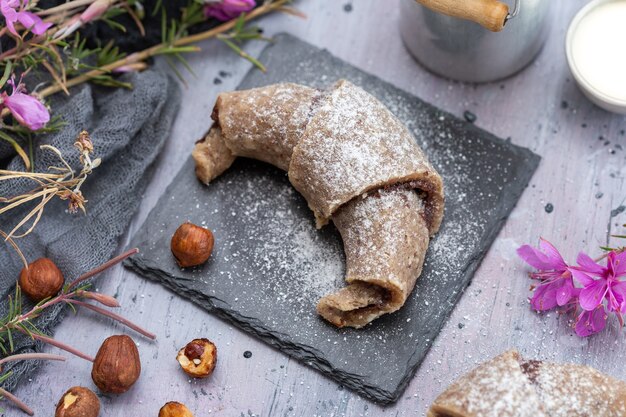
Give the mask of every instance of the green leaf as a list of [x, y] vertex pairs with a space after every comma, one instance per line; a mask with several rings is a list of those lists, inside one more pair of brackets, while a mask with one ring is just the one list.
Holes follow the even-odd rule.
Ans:
[[154, 53], [155, 56], [158, 55], [175, 54], [192, 52], [196, 52], [200, 50], [198, 47], [194, 46], [183, 46], [177, 47], [171, 46], [168, 46], [161, 48]]
[[105, 66], [124, 58], [127, 54], [120, 52], [119, 47], [115, 46], [113, 41], [109, 41], [105, 46], [100, 48], [97, 54], [97, 66], [93, 69]]
[[14, 350], [14, 344], [11, 329], [9, 328], [6, 329], [9, 342], [10, 350], [12, 353]]
[[175, 52], [174, 57], [178, 59], [185, 68], [196, 78], [197, 78], [197, 76], [193, 70], [193, 68], [192, 68], [184, 57], [178, 53], [176, 53]]
[[121, 31], [122, 32], [126, 33], [126, 27], [121, 24], [111, 19], [105, 18], [101, 19], [110, 27], [113, 29], [116, 29]]
[[153, 9], [152, 14], [153, 17], [161, 10], [163, 5], [162, 0], [157, 0], [155, 4]]
[[12, 69], [12, 65], [11, 61], [7, 61], [6, 65], [2, 78], [0, 78], [0, 88], [2, 88], [8, 80], [11, 74]]
[[90, 81], [96, 84], [107, 87], [120, 88], [132, 89], [134, 87], [131, 83], [119, 81], [112, 77], [107, 75], [94, 76]]
[[177, 68], [175, 64], [170, 57], [166, 55], [165, 57], [166, 61], [177, 77], [183, 84], [187, 85], [186, 81], [180, 72]]
[[75, 306], [71, 303], [66, 303], [66, 305], [68, 305], [75, 315], [76, 313], [77, 315], [77, 311]]
[[246, 13], [241, 13], [237, 19], [237, 20], [234, 27], [233, 28], [234, 32], [240, 32], [244, 29], [246, 21], [245, 20]]
[[13, 373], [13, 371], [9, 371], [4, 374], [0, 376], [0, 384], [7, 380]]
[[240, 56], [245, 59], [249, 61], [259, 69], [263, 72], [266, 72], [266, 69], [262, 63], [255, 58], [251, 56], [244, 51], [237, 45], [229, 39], [225, 38], [219, 38], [224, 42]]
[[27, 169], [30, 170], [30, 160], [27, 154], [24, 150], [18, 143], [17, 141], [7, 134], [4, 131], [0, 130], [0, 139], [4, 140], [10, 144], [22, 159]]

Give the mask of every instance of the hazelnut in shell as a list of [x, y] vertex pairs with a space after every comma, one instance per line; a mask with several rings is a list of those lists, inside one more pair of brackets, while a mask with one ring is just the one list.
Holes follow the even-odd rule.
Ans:
[[190, 411], [184, 404], [177, 402], [168, 402], [160, 409], [158, 417], [193, 417], [193, 415]]
[[171, 242], [171, 251], [180, 267], [191, 267], [200, 265], [206, 262], [209, 258], [212, 252], [214, 244], [214, 238], [212, 232], [205, 228], [187, 222], [180, 225], [172, 237]]
[[207, 339], [204, 338], [200, 339], [195, 339], [190, 342], [178, 352], [177, 360], [185, 373], [195, 378], [204, 378], [211, 375], [216, 365], [217, 357], [217, 348], [212, 342]]
[[111, 336], [105, 340], [98, 351], [93, 364], [91, 375], [95, 384], [102, 392], [119, 394], [128, 391], [140, 376], [141, 370], [141, 365], [138, 350], [133, 340], [128, 335]]
[[64, 278], [62, 273], [52, 260], [48, 258], [39, 258], [22, 269], [19, 278], [19, 284], [22, 291], [28, 298], [35, 302], [39, 302], [44, 299], [55, 296], [61, 289], [64, 283]]
[[100, 412], [100, 403], [98, 398], [92, 391], [85, 387], [75, 386], [66, 391], [58, 403], [56, 408], [55, 417], [98, 417]]

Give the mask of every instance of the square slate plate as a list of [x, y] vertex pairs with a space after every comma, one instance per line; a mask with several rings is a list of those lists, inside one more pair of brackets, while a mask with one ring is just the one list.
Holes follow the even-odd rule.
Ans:
[[[186, 163], [158, 203], [132, 242], [143, 251], [125, 264], [141, 275], [159, 282], [282, 351], [300, 360], [366, 397], [381, 403], [393, 402], [399, 397], [418, 367], [524, 189], [541, 159], [529, 150], [515, 146], [452, 116], [294, 37], [283, 34], [263, 52], [260, 59], [268, 67], [267, 75], [252, 69], [240, 85], [241, 89], [288, 81], [322, 88], [341, 78], [348, 79], [376, 96], [408, 126], [444, 179], [447, 200], [444, 225], [431, 243], [422, 275], [406, 305], [398, 312], [383, 317], [361, 330], [337, 329], [320, 319], [315, 311], [316, 302], [321, 296], [343, 286], [344, 260], [341, 239], [332, 225], [318, 231], [305, 201], [290, 185], [285, 173], [263, 163], [242, 159], [208, 187], [196, 181], [191, 160]], [[216, 244], [211, 260], [201, 268], [180, 271], [169, 250], [169, 241], [176, 228], [186, 220], [206, 226], [214, 232]]]

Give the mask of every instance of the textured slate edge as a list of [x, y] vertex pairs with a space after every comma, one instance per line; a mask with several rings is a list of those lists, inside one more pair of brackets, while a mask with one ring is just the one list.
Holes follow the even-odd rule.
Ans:
[[[178, 276], [174, 281], [171, 276], [161, 273], [159, 269], [141, 261], [138, 256], [125, 260], [124, 265], [144, 277], [163, 284], [178, 294], [183, 294], [193, 302], [245, 331], [253, 334], [265, 342], [294, 358], [330, 377], [359, 394], [375, 402], [388, 405], [399, 399], [440, 332], [447, 320], [441, 320], [438, 327], [434, 327], [430, 333], [432, 342], [422, 351], [417, 351], [411, 356], [407, 367], [408, 371], [395, 389], [391, 391], [367, 383], [360, 376], [333, 367], [320, 351], [310, 346], [289, 342], [280, 338], [287, 336], [267, 328], [257, 319], [241, 315], [222, 300], [176, 284], [175, 280], [185, 282]], [[527, 161], [525, 166], [517, 166], [516, 176], [519, 180], [499, 195], [497, 221], [492, 229], [481, 239], [479, 247], [484, 245], [483, 249], [478, 251], [466, 266], [463, 276], [464, 289], [470, 285], [474, 273], [478, 268], [528, 184], [539, 164], [541, 157], [528, 149], [509, 143], [509, 149]], [[502, 139], [469, 123], [462, 121], [468, 131], [473, 131], [484, 141], [503, 143]], [[260, 55], [261, 60], [269, 49], [280, 44], [283, 39], [301, 40], [289, 34], [283, 33], [274, 36], [275, 42], [267, 46]], [[418, 99], [415, 96], [371, 74], [365, 75], [388, 86], [389, 90]], [[437, 113], [448, 118], [460, 121], [459, 117], [430, 105]], [[465, 290], [453, 294], [447, 301], [454, 307]], [[345, 65], [345, 62], [334, 56], [327, 49], [319, 49], [320, 53], [327, 54], [331, 60]], [[255, 72], [256, 68], [251, 68], [242, 81], [247, 79], [250, 73]], [[170, 188], [177, 184], [171, 183], [163, 194], [168, 194]], [[306, 45], [312, 48], [318, 49], [311, 45]]]
[[[210, 312], [234, 325], [244, 331], [252, 334], [291, 357], [298, 360], [328, 376], [361, 395], [373, 401], [386, 404], [396, 401], [404, 389], [410, 378], [398, 389], [392, 392], [380, 388], [374, 385], [365, 383], [360, 375], [353, 374], [336, 368], [325, 358], [323, 353], [311, 346], [294, 343], [285, 340], [286, 335], [281, 338], [282, 334], [267, 328], [260, 321], [255, 318], [243, 316], [235, 310], [231, 309], [229, 304], [218, 298], [209, 296], [176, 283], [183, 280], [161, 273], [159, 269], [152, 267], [138, 259], [129, 258], [125, 261], [124, 265], [143, 277], [164, 285], [178, 295], [182, 294], [196, 304]], [[415, 372], [411, 371], [410, 376]]]

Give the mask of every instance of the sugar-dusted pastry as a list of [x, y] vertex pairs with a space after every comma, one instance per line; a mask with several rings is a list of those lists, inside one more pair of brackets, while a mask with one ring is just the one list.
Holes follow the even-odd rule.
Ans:
[[626, 383], [615, 379], [587, 366], [572, 364], [559, 364], [523, 359], [517, 351], [512, 350], [482, 364], [456, 381], [436, 399], [427, 413], [427, 417], [626, 417]]
[[278, 84], [250, 90], [220, 94], [212, 114], [214, 124], [205, 137], [197, 143], [193, 153], [198, 178], [207, 184], [227, 169], [238, 155], [268, 162], [287, 171], [291, 184], [304, 196], [315, 215], [318, 229], [332, 220], [342, 236], [347, 264], [346, 287], [321, 299], [316, 308], [321, 316], [337, 326], [361, 327], [383, 314], [398, 310], [404, 304], [421, 272], [430, 237], [438, 231], [442, 220], [444, 204], [442, 181], [406, 127], [378, 100], [360, 88], [342, 79], [329, 89], [322, 91], [290, 83]]

